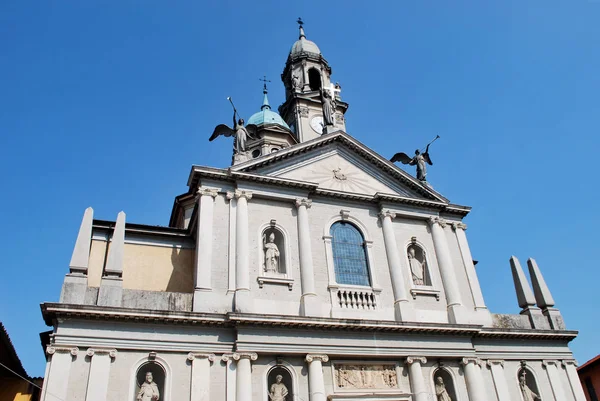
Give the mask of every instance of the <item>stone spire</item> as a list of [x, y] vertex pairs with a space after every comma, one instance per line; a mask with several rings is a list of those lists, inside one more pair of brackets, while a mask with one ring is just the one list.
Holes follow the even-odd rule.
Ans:
[[518, 259], [514, 256], [511, 256], [510, 261], [513, 278], [519, 306], [522, 308], [520, 314], [528, 316], [532, 328], [537, 329], [549, 329], [549, 325], [547, 320], [543, 315], [540, 309], [535, 306], [535, 298], [528, 281]]
[[564, 330], [565, 326], [564, 321], [560, 312], [558, 309], [554, 308], [555, 302], [537, 264], [533, 258], [529, 258], [527, 262], [533, 287], [535, 297], [537, 304], [542, 310], [543, 315], [547, 317], [551, 328], [555, 330]]

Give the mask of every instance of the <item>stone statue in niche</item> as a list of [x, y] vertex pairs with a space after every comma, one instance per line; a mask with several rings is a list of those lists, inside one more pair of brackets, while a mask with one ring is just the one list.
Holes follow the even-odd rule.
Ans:
[[420, 250], [419, 255], [417, 255], [417, 250], [416, 246], [412, 245], [407, 249], [409, 264], [413, 281], [415, 285], [426, 285], [425, 278], [426, 262], [424, 254], [424, 251]]
[[339, 388], [379, 388], [383, 389], [388, 388], [397, 388], [397, 380], [395, 367], [391, 365], [337, 365], [335, 372], [336, 383]]
[[275, 242], [275, 233], [271, 232], [267, 240], [266, 234], [263, 234], [264, 261], [264, 269], [266, 273], [274, 274], [279, 272], [280, 260], [280, 253], [278, 248]]
[[333, 126], [335, 123], [334, 118], [336, 105], [330, 94], [328, 90], [322, 90], [321, 93], [322, 100], [323, 116], [324, 121], [326, 126]]
[[438, 376], [436, 379], [435, 388], [436, 395], [438, 401], [453, 401], [447, 391], [442, 377]]
[[292, 89], [293, 91], [298, 92], [301, 90], [302, 84], [298, 75], [293, 74], [291, 78]]
[[523, 396], [523, 400], [526, 401], [530, 401], [541, 400], [541, 397], [535, 393], [527, 386], [526, 381], [526, 371], [524, 370], [523, 369], [519, 377], [519, 386], [521, 390]]
[[151, 372], [147, 372], [145, 376], [145, 380], [141, 387], [136, 399], [140, 401], [158, 401], [160, 396], [157, 384], [153, 380], [153, 376]]
[[288, 390], [286, 386], [282, 383], [283, 377], [282, 375], [276, 375], [276, 382], [272, 384], [270, 388], [269, 397], [270, 401], [285, 401], [286, 397], [288, 394]]

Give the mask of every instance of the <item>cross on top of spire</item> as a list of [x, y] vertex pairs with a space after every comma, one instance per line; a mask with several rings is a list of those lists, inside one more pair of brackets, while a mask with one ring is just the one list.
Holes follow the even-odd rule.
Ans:
[[304, 23], [300, 17], [299, 17], [297, 21], [297, 22], [299, 25], [299, 32], [300, 30], [299, 39], [304, 38], [306, 37], [304, 32], [303, 25]]
[[268, 92], [267, 87], [267, 82], [271, 82], [271, 80], [267, 80], [265, 75], [261, 80], [259, 77], [259, 80], [263, 82], [263, 93], [266, 94]]
[[267, 87], [267, 82], [271, 82], [270, 80], [266, 79], [266, 74], [262, 79], [258, 79], [263, 82], [263, 92], [264, 96], [263, 99], [263, 103], [261, 107], [261, 110], [269, 109], [270, 111], [270, 106], [267, 95], [268, 92]]

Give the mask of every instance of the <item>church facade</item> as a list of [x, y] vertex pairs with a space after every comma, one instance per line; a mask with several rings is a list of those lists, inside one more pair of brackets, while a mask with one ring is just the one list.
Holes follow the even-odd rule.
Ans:
[[568, 330], [534, 259], [527, 260], [531, 286], [518, 259], [510, 258], [520, 314], [493, 314], [486, 306], [469, 247], [463, 220], [471, 208], [452, 203], [426, 183], [423, 169], [418, 180], [345, 132], [346, 103], [341, 99], [341, 86], [331, 80], [332, 70], [315, 43], [307, 39], [301, 24], [299, 39], [292, 46], [282, 75], [287, 97], [276, 113], [268, 102], [266, 87], [262, 108], [245, 123], [234, 114], [234, 128], [222, 127], [211, 136], [236, 136], [231, 168], [192, 166], [187, 182], [188, 191], [176, 197], [168, 227], [128, 223], [122, 211], [114, 221], [96, 220], [90, 207], [85, 212], [58, 303], [42, 303], [43, 318], [53, 330], [48, 348], [43, 401], [165, 400], [218, 401], [433, 400], [446, 401], [585, 400], [569, 344], [578, 332]]

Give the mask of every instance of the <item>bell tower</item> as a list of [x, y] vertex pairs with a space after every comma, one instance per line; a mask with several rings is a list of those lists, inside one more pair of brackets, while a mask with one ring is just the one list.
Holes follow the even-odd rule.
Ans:
[[340, 130], [345, 131], [345, 113], [348, 108], [348, 104], [342, 101], [340, 96], [341, 88], [338, 83], [332, 83], [331, 78], [332, 70], [316, 44], [306, 38], [303, 26], [303, 22], [299, 17], [299, 39], [293, 44], [281, 77], [286, 91], [286, 100], [279, 108], [279, 113], [287, 123], [299, 142], [304, 142], [319, 137], [324, 134]]

